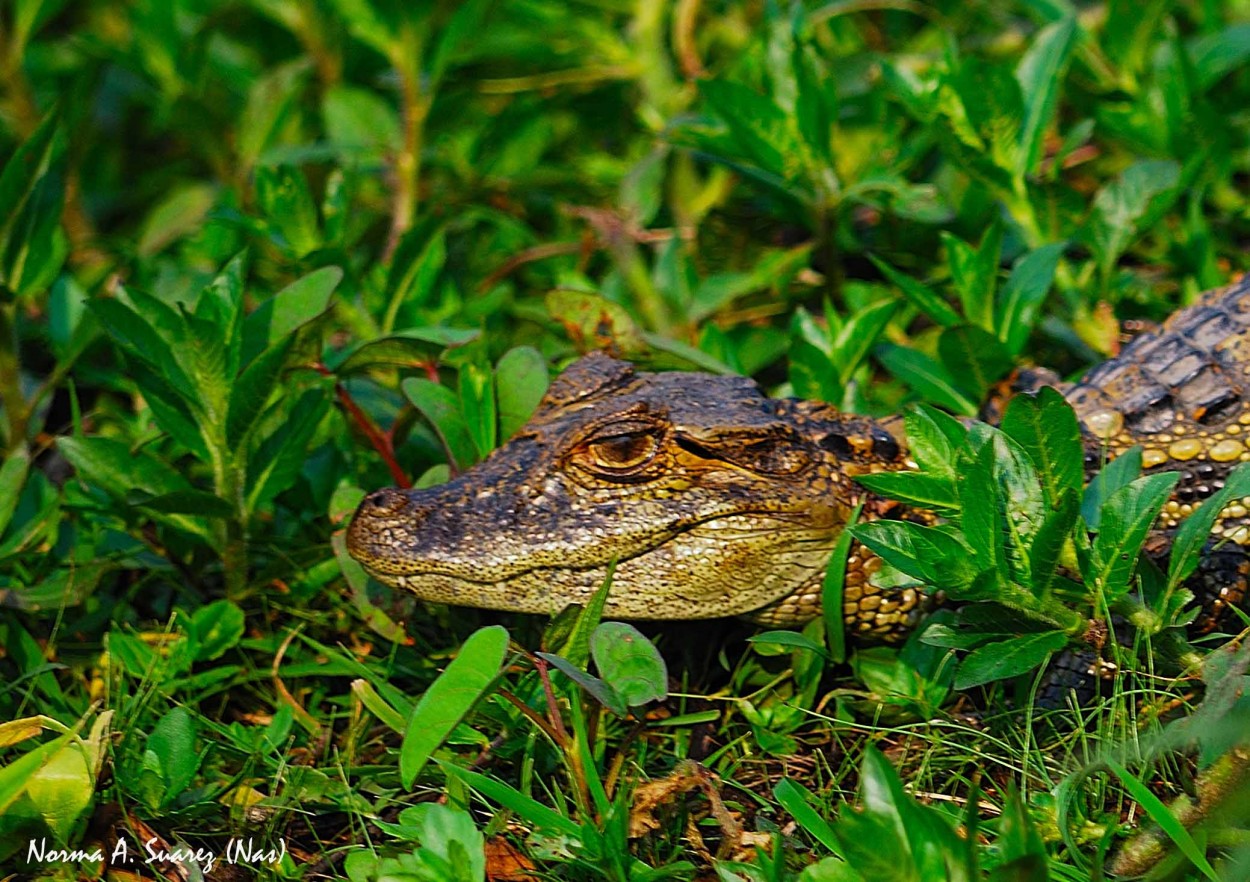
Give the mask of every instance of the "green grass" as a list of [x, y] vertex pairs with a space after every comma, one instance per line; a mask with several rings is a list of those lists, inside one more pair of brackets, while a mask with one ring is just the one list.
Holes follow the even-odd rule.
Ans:
[[[1186, 641], [1184, 582], [1208, 530], [1198, 519], [1165, 572], [1135, 555], [1166, 478], [1140, 478], [1124, 456], [1087, 489], [1072, 457], [1071, 415], [1059, 401], [1020, 402], [1000, 430], [959, 428], [1015, 365], [1043, 364], [1070, 378], [1117, 350], [1120, 318], [1155, 320], [1245, 269], [1250, 219], [1250, 5], [1240, 1], [1130, 2], [562, 3], [546, 0], [412, 4], [380, 0], [16, 0], [0, 10], [0, 869], [93, 878], [121, 835], [142, 870], [142, 842], [224, 851], [232, 838], [286, 854], [257, 862], [262, 878], [481, 879], [514, 863], [543, 878], [605, 880], [1106, 879], [1117, 867], [1161, 879], [1246, 878], [1246, 654]], [[921, 474], [878, 480], [878, 489], [940, 510], [941, 527], [857, 527], [902, 578], [937, 584], [955, 599], [998, 602], [994, 617], [948, 611], [906, 646], [849, 652], [818, 621], [800, 633], [756, 634], [739, 622], [626, 630], [591, 610], [556, 621], [422, 605], [373, 585], [345, 554], [339, 531], [364, 492], [396, 482], [435, 483], [483, 458], [523, 423], [553, 375], [580, 352], [606, 346], [650, 368], [744, 372], [774, 394], [823, 399], [849, 411], [908, 416]], [[1037, 702], [1041, 665], [1110, 612], [1134, 621], [1134, 646], [1108, 649], [1121, 669], [1097, 702], [1054, 709]], [[26, 866], [29, 840], [82, 855]], [[1005, 535], [992, 524], [1021, 512], [1027, 526]]]

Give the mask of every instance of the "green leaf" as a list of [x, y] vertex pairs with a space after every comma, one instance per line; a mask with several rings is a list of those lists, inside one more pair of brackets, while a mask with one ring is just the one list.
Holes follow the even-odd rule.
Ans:
[[161, 373], [143, 362], [134, 360], [128, 355], [131, 376], [140, 390], [156, 424], [176, 441], [199, 458], [203, 462], [210, 463], [212, 459], [208, 452], [208, 445], [195, 412], [202, 410], [201, 404], [194, 396], [195, 390], [186, 386], [176, 389], [172, 383], [166, 381]]
[[285, 490], [289, 488], [304, 468], [307, 447], [329, 410], [329, 401], [322, 391], [313, 389], [305, 392], [272, 432], [257, 445], [247, 464], [246, 508], [250, 512], [255, 512]]
[[507, 651], [508, 631], [501, 626], [491, 626], [477, 630], [465, 641], [457, 655], [421, 697], [412, 712], [400, 751], [400, 772], [404, 787], [410, 789], [433, 753], [487, 691], [498, 675]]
[[[1019, 81], [1003, 62], [975, 57], [965, 57], [959, 61], [958, 67], [948, 81], [957, 94], [965, 118], [961, 120], [953, 102], [945, 102], [946, 114], [955, 134], [951, 147], [960, 146], [962, 150], [952, 150], [969, 172], [979, 177], [995, 189], [1010, 192], [1021, 152], [1020, 136], [1025, 122], [1025, 110]], [[968, 137], [975, 133], [976, 141]]]
[[179, 489], [155, 495], [140, 489], [133, 489], [124, 496], [126, 504], [142, 507], [150, 511], [166, 514], [184, 514], [215, 518], [227, 518], [233, 516], [234, 510], [227, 501], [211, 493], [194, 489]]
[[[87, 306], [126, 355], [150, 367], [156, 374], [154, 386], [160, 384], [173, 393], [172, 400], [182, 402], [198, 409], [199, 403], [192, 380], [184, 371], [174, 354], [174, 346], [181, 343], [185, 326], [172, 311], [159, 304], [166, 316], [155, 315], [151, 309], [142, 310], [117, 298], [93, 297], [87, 301]], [[128, 292], [133, 302], [144, 304], [151, 300], [136, 292]], [[153, 324], [144, 313], [157, 318], [160, 324]], [[177, 322], [178, 327], [172, 330], [169, 324]]]
[[843, 390], [829, 352], [825, 349], [812, 343], [797, 327], [799, 314], [797, 310], [791, 325], [791, 340], [787, 353], [788, 379], [794, 394], [798, 397], [814, 400], [821, 400], [836, 403], [843, 398]]
[[264, 302], [247, 317], [244, 323], [241, 364], [247, 365], [261, 353], [281, 343], [289, 342], [288, 338], [298, 330], [329, 310], [331, 296], [343, 277], [343, 272], [339, 267], [329, 266], [314, 271], [295, 281]]
[[1099, 529], [1101, 512], [1107, 500], [1120, 489], [1139, 477], [1142, 470], [1142, 447], [1135, 445], [1104, 466], [1090, 482], [1084, 493], [1082, 503], [1082, 516], [1090, 530], [1095, 531]]
[[862, 503], [855, 505], [848, 517], [831, 554], [822, 583], [821, 600], [829, 658], [837, 665], [846, 660], [846, 637], [843, 616], [843, 603], [846, 571], [853, 537], [848, 527], [858, 524], [862, 510]]
[[855, 476], [856, 482], [878, 494], [925, 508], [946, 513], [959, 512], [960, 506], [957, 481], [952, 477], [907, 471], [899, 471]]
[[1006, 344], [1008, 352], [1014, 357], [1020, 353], [1038, 319], [1038, 315], [1052, 283], [1059, 259], [1065, 247], [1065, 243], [1055, 243], [1040, 247], [1017, 260], [999, 295], [996, 321], [998, 338]]
[[1163, 506], [1179, 479], [1177, 473], [1160, 473], [1140, 478], [1114, 492], [1102, 506], [1099, 518], [1099, 531], [1093, 545], [1094, 572], [1085, 574], [1087, 581], [1100, 588], [1109, 603], [1113, 603], [1128, 591], [1132, 574], [1145, 541]]
[[1013, 358], [1001, 342], [990, 333], [976, 326], [962, 324], [942, 330], [938, 340], [938, 351], [942, 364], [959, 388], [971, 398], [978, 400], [983, 399], [991, 386], [1009, 372], [1013, 365]]
[[575, 843], [580, 843], [583, 833], [581, 825], [500, 781], [451, 763], [444, 763], [436, 761], [448, 777], [460, 780], [474, 791], [508, 809], [536, 828], [566, 837]]
[[759, 633], [747, 638], [747, 642], [754, 645], [773, 646], [779, 646], [811, 652], [823, 658], [829, 658], [828, 654], [824, 647], [801, 632], [788, 630], [773, 630]]
[[216, 202], [217, 190], [213, 185], [202, 182], [186, 182], [167, 193], [147, 214], [140, 229], [137, 250], [140, 257], [148, 258], [156, 254], [172, 243], [200, 229], [209, 211]]
[[335, 358], [326, 358], [327, 366], [341, 377], [381, 367], [400, 367], [413, 368], [437, 363], [446, 349], [462, 346], [479, 338], [481, 332], [477, 330], [435, 326], [419, 328], [410, 328], [362, 342]]
[[381, 162], [385, 156], [393, 153], [400, 148], [402, 140], [399, 114], [393, 105], [374, 91], [340, 83], [327, 90], [322, 101], [322, 114], [328, 139], [346, 157], [367, 162]]
[[67, 0], [17, 0], [14, 6], [13, 31], [10, 45], [6, 48], [13, 58], [21, 58], [27, 42], [40, 28], [66, 5]]
[[607, 709], [616, 715], [624, 717], [629, 714], [629, 706], [621, 695], [611, 684], [584, 671], [568, 660], [554, 653], [538, 652], [536, 654], [575, 682]]
[[1018, 791], [1013, 786], [1008, 793], [998, 825], [997, 849], [1002, 853], [1003, 862], [991, 872], [989, 882], [1049, 882], [1046, 846], [1036, 825], [1029, 816], [1026, 806]]
[[498, 429], [494, 376], [488, 367], [469, 362], [461, 365], [458, 374], [458, 383], [460, 410], [476, 451], [476, 459], [485, 458], [496, 446]]
[[830, 344], [830, 360], [836, 368], [839, 380], [843, 386], [851, 382], [855, 372], [863, 362], [872, 348], [877, 344], [894, 314], [898, 311], [899, 303], [894, 300], [885, 300], [870, 305], [855, 312], [832, 337]]
[[9, 454], [0, 468], [0, 537], [4, 534], [20, 499], [30, 462], [30, 452], [22, 446]]
[[64, 844], [69, 842], [77, 820], [91, 803], [94, 795], [95, 778], [82, 746], [70, 741], [51, 754], [25, 782], [25, 791], [58, 842]]
[[969, 548], [957, 538], [939, 529], [903, 521], [882, 521], [860, 524], [850, 528], [855, 537], [891, 565], [922, 582], [936, 587], [950, 589], [970, 585], [982, 567], [979, 561], [974, 561]]
[[1241, 463], [1228, 475], [1222, 488], [1202, 504], [1200, 508], [1188, 516], [1177, 531], [1172, 544], [1170, 555], [1167, 586], [1169, 591], [1174, 590], [1194, 572], [1216, 521], [1227, 506], [1250, 495], [1250, 463]]
[[1079, 425], [1074, 411], [1058, 391], [1050, 387], [1042, 387], [1036, 396], [1017, 395], [1009, 403], [1000, 428], [1025, 451], [1037, 469], [1047, 504], [1054, 507], [1067, 490], [1080, 492], [1083, 481], [1084, 449]]
[[402, 735], [407, 723], [407, 715], [394, 708], [382, 697], [371, 683], [362, 678], [352, 681], [351, 688], [353, 697], [358, 698], [361, 702], [378, 720], [398, 734]]
[[48, 760], [68, 745], [74, 736], [72, 732], [68, 732], [52, 740], [27, 751], [0, 769], [0, 813], [4, 813], [25, 793], [28, 782]]
[[667, 696], [667, 669], [664, 660], [652, 642], [631, 625], [620, 622], [603, 622], [592, 633], [590, 643], [591, 654], [600, 674], [621, 696], [630, 707], [637, 707], [652, 701], [659, 701]]
[[841, 856], [841, 850], [831, 825], [817, 813], [812, 804], [816, 800], [815, 796], [802, 785], [789, 778], [783, 778], [774, 789], [774, 796], [777, 801], [795, 820], [803, 829], [834, 855]]
[[1108, 277], [1116, 261], [1138, 233], [1137, 224], [1156, 200], [1168, 200], [1174, 197], [1181, 178], [1180, 166], [1172, 160], [1145, 160], [1131, 165], [1114, 181], [1103, 186], [1095, 198], [1092, 216], [1086, 227], [1089, 243], [1098, 261], [1099, 268], [1104, 278]]
[[894, 769], [875, 747], [870, 745], [865, 750], [860, 770], [861, 807], [859, 812], [843, 811], [834, 830], [848, 863], [867, 879], [919, 880], [925, 877], [918, 874], [914, 855], [910, 848], [910, 835], [920, 835], [920, 830], [908, 831], [914, 809]]
[[961, 415], [972, 416], [977, 413], [977, 404], [957, 388], [952, 378], [942, 365], [934, 359], [916, 350], [892, 344], [878, 346], [875, 352], [876, 356], [888, 370], [922, 396]]
[[[381, 323], [383, 333], [391, 333], [401, 315], [401, 309], [411, 310], [427, 305], [435, 293], [435, 284], [443, 271], [446, 259], [446, 233], [441, 221], [436, 218], [427, 218], [410, 230], [401, 238], [393, 256], [386, 286], [387, 309]], [[404, 317], [411, 317], [405, 311]]]
[[1243, 68], [1250, 59], [1250, 24], [1240, 23], [1225, 27], [1213, 33], [1205, 34], [1192, 40], [1189, 45], [1189, 53], [1199, 87], [1205, 91], [1231, 72]]
[[490, 0], [464, 0], [454, 6], [454, 12], [437, 30], [425, 72], [429, 82], [428, 88], [432, 91], [436, 90], [456, 53], [467, 44], [471, 47], [483, 26], [483, 20], [491, 5]]
[[984, 543], [993, 542], [995, 533], [999, 538], [996, 553], [1000, 555], [996, 571], [1007, 580], [1019, 584], [1027, 584], [1030, 569], [1029, 556], [1035, 534], [1046, 516], [1046, 509], [1036, 470], [1024, 450], [1001, 431], [978, 426], [972, 431], [985, 433], [987, 439], [973, 463], [968, 468], [961, 487], [962, 522], [965, 534], [979, 553], [982, 547], [972, 542], [973, 522], [980, 521]]
[[996, 332], [994, 320], [994, 293], [997, 286], [997, 275], [1002, 246], [1003, 228], [1001, 221], [995, 221], [985, 233], [977, 250], [948, 232], [941, 233], [953, 284], [960, 298], [966, 318], [988, 332]]
[[160, 772], [165, 788], [165, 802], [171, 801], [182, 795], [194, 781], [202, 757], [195, 752], [197, 726], [189, 711], [181, 707], [175, 707], [162, 717], [147, 738], [146, 750], [154, 754], [159, 763]]
[[790, 58], [796, 89], [794, 112], [799, 132], [821, 166], [831, 169], [836, 166], [833, 145], [833, 126], [838, 114], [836, 83], [823, 67], [818, 53], [815, 48], [796, 38]]
[[235, 381], [229, 393], [229, 401], [225, 424], [225, 442], [230, 449], [237, 449], [242, 445], [261, 416], [270, 398], [280, 387], [279, 381], [286, 366], [287, 358], [293, 342], [293, 338], [287, 337], [252, 360]]
[[206, 324], [221, 342], [225, 351], [225, 361], [222, 373], [227, 378], [234, 378], [238, 373], [241, 348], [241, 331], [244, 314], [244, 284], [247, 256], [245, 251], [232, 258], [229, 262], [210, 283], [201, 290], [195, 305], [194, 316]]
[[265, 151], [274, 146], [292, 119], [306, 79], [312, 66], [308, 58], [301, 57], [285, 64], [277, 65], [255, 78], [249, 90], [245, 106], [237, 125], [236, 147], [241, 168], [245, 173], [257, 162]]
[[200, 317], [188, 312], [183, 303], [178, 303], [179, 317], [183, 330], [181, 345], [175, 345], [174, 354], [195, 384], [195, 395], [199, 411], [204, 415], [200, 422], [203, 427], [218, 426], [224, 412], [234, 376], [227, 373], [227, 362], [233, 357], [227, 350], [225, 337], [231, 328], [218, 326], [213, 320], [217, 317]]
[[486, 882], [486, 858], [484, 837], [475, 825], [471, 816], [465, 811], [436, 803], [423, 803], [403, 810], [398, 817], [402, 825], [414, 828], [415, 838], [420, 844], [413, 856], [419, 861], [429, 863], [439, 871], [429, 879], [450, 882]]
[[921, 880], [942, 879], [948, 882], [972, 882], [976, 870], [972, 844], [961, 839], [943, 816], [933, 809], [919, 805], [904, 789], [897, 773], [876, 747], [868, 746], [865, 751], [860, 770], [860, 810], [843, 810], [834, 829], [848, 863], [866, 879], [917, 882]]
[[337, 12], [340, 20], [346, 24], [352, 36], [374, 49], [388, 59], [399, 45], [399, 22], [389, 2], [376, 3], [369, 0], [331, 0], [331, 4]]
[[316, 203], [307, 180], [301, 171], [289, 165], [283, 164], [274, 168], [262, 166], [254, 173], [257, 203], [266, 216], [271, 229], [276, 230], [279, 235], [279, 245], [296, 257], [307, 255], [320, 246], [321, 240]]
[[1150, 788], [1117, 763], [1108, 759], [1105, 764], [1120, 780], [1134, 801], [1143, 808], [1151, 818], [1194, 866], [1211, 882], [1220, 882], [1224, 877], [1213, 868], [1205, 856], [1204, 851], [1194, 840], [1190, 833], [1175, 815]]
[[66, 142], [60, 133], [56, 113], [49, 115], [9, 159], [0, 175], [0, 286], [20, 295], [35, 293], [51, 284], [65, 256], [63, 240], [58, 240], [61, 212], [64, 195], [64, 175], [61, 167]]
[[905, 297], [934, 321], [940, 325], [947, 327], [959, 324], [962, 320], [958, 313], [942, 298], [930, 288], [908, 275], [896, 269], [870, 253], [869, 258], [891, 283], [898, 287]]
[[992, 681], [1013, 677], [1033, 669], [1043, 663], [1051, 654], [1065, 648], [1069, 638], [1065, 632], [1056, 630], [1027, 634], [983, 646], [970, 652], [963, 660], [958, 669], [954, 683], [955, 689], [966, 689]]
[[[134, 453], [128, 445], [116, 440], [99, 436], [78, 438], [63, 436], [57, 439], [57, 447], [84, 481], [99, 487], [118, 499], [126, 499], [134, 490], [142, 491], [154, 498], [165, 494], [193, 489], [180, 472], [145, 452]], [[153, 518], [197, 535], [211, 544], [214, 539], [200, 518], [180, 514], [168, 514], [153, 510]]]
[[782, 179], [788, 179], [797, 174], [802, 149], [789, 116], [769, 98], [744, 85], [726, 80], [708, 78], [699, 82], [700, 93], [708, 106], [726, 125], [738, 159], [744, 159], [763, 170]]
[[[1110, 0], [1107, 9], [1107, 19], [1101, 38], [1102, 50], [1118, 69], [1118, 76], [1123, 77], [1125, 82], [1132, 82], [1141, 74], [1158, 44], [1157, 32], [1168, 23], [1168, 12], [1175, 0]], [[1060, 14], [1070, 15], [1073, 10], [1069, 7]]]
[[1079, 494], [1077, 490], [1069, 488], [1064, 491], [1040, 525], [1033, 537], [1029, 550], [1030, 573], [1027, 587], [1037, 598], [1048, 598], [1062, 581], [1059, 571], [1059, 563], [1066, 542], [1076, 524], [1080, 511]]
[[1002, 489], [997, 479], [996, 444], [986, 443], [965, 469], [959, 484], [961, 516], [960, 523], [963, 536], [975, 555], [980, 569], [988, 569], [1007, 576], [1010, 572], [1007, 562], [1007, 521]]
[[583, 608], [573, 604], [554, 618], [543, 635], [543, 645], [552, 648], [580, 669], [586, 667], [590, 660], [590, 638], [602, 620], [602, 614], [611, 591], [616, 565], [615, 559], [609, 564], [606, 577]]
[[1077, 28], [1075, 16], [1067, 16], [1059, 21], [1049, 24], [1040, 31], [1020, 61], [1016, 71], [1024, 102], [1025, 119], [1020, 131], [1020, 150], [1015, 171], [1017, 177], [1022, 178], [1035, 172], [1043, 151], [1044, 137], [1053, 120], [1064, 81], [1063, 73], [1076, 42]]
[[648, 345], [635, 321], [624, 307], [595, 293], [579, 290], [557, 289], [549, 292], [545, 298], [547, 308], [552, 317], [565, 326], [573, 340], [582, 342], [584, 349], [601, 348], [614, 348], [627, 357], [647, 352]]
[[548, 387], [550, 378], [546, 359], [534, 347], [520, 346], [509, 350], [500, 358], [495, 369], [495, 386], [498, 403], [499, 437], [505, 440], [511, 438], [532, 416]]
[[219, 658], [240, 641], [244, 634], [245, 618], [243, 610], [232, 601], [221, 599], [199, 608], [191, 618], [191, 629], [195, 636], [196, 646], [195, 657], [197, 661], [207, 661]]
[[945, 478], [955, 479], [957, 462], [956, 450], [964, 446], [968, 433], [964, 425], [949, 415], [924, 403], [909, 409], [904, 419], [905, 433], [908, 440], [909, 452], [924, 472]]
[[345, 247], [348, 234], [354, 232], [353, 200], [356, 194], [359, 177], [355, 169], [335, 168], [326, 176], [321, 204], [322, 234], [323, 240], [328, 247]]
[[401, 387], [406, 397], [433, 426], [443, 445], [450, 465], [457, 470], [463, 470], [475, 462], [476, 446], [460, 408], [460, 401], [456, 394], [442, 385], [420, 377], [409, 377], [404, 380]]

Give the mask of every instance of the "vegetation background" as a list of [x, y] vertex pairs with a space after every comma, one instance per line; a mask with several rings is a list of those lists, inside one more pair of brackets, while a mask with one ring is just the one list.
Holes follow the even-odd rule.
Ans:
[[[0, 6], [0, 756], [0, 866], [53, 877], [104, 876], [98, 858], [25, 865], [29, 839], [87, 851], [118, 837], [221, 849], [230, 836], [289, 845], [284, 858], [250, 868], [265, 878], [440, 879], [1095, 879], [1147, 816], [1160, 826], [1158, 878], [1248, 878], [1244, 804], [1221, 802], [1222, 825], [1203, 830], [1174, 799], [1215, 769], [1235, 784], [1244, 767], [1243, 657], [1203, 674], [1222, 703], [1199, 706], [1195, 681], [1123, 681], [1112, 699], [1045, 727], [1023, 675], [1058, 646], [1037, 638], [1022, 667], [996, 654], [959, 684], [981, 683], [976, 726], [939, 707], [952, 696], [948, 645], [860, 651], [849, 674], [821, 629], [748, 642], [732, 624], [675, 634], [649, 629], [668, 661], [595, 652], [601, 679], [586, 673], [592, 620], [559, 644], [585, 689], [532, 657], [542, 623], [520, 617], [408, 605], [366, 583], [333, 537], [365, 490], [395, 483], [433, 483], [475, 463], [524, 421], [552, 374], [579, 353], [604, 346], [654, 368], [744, 372], [769, 389], [881, 415], [920, 401], [969, 417], [1014, 365], [1037, 362], [1072, 377], [1118, 349], [1121, 318], [1155, 319], [1245, 270], [1250, 229], [1250, 4], [1240, 0], [715, 2], [503, 0], [9, 0]], [[110, 878], [179, 874], [169, 865], [112, 867]], [[647, 687], [632, 693], [616, 676], [633, 664]], [[246, 878], [223, 862], [205, 878]]]

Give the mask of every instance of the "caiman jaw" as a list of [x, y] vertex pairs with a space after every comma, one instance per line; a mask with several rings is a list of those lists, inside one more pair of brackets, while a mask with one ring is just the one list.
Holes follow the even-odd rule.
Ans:
[[[792, 592], [795, 583], [819, 583], [843, 520], [833, 508], [802, 512], [728, 509], [686, 522], [656, 524], [654, 531], [622, 530], [613, 543], [585, 542], [565, 544], [529, 533], [530, 554], [516, 554], [515, 543], [500, 542], [493, 552], [488, 541], [449, 541], [458, 528], [439, 513], [457, 511], [439, 488], [422, 491], [383, 490], [371, 495], [362, 504], [348, 531], [348, 549], [378, 581], [409, 590], [425, 600], [514, 611], [553, 614], [572, 603], [584, 603], [603, 583], [614, 558], [616, 562], [606, 613], [613, 616], [636, 619], [693, 619], [746, 614]], [[591, 527], [585, 535], [591, 540], [599, 530]]]

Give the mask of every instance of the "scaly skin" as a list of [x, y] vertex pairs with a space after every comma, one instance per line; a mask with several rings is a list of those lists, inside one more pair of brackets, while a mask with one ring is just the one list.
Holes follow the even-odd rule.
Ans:
[[[857, 486], [855, 475], [909, 467], [895, 423], [841, 414], [828, 405], [791, 399], [767, 399], [750, 379], [691, 373], [643, 373], [600, 352], [575, 362], [554, 382], [535, 415], [517, 436], [467, 473], [431, 490], [380, 490], [362, 501], [347, 534], [348, 550], [375, 578], [429, 601], [552, 615], [571, 603], [584, 603], [618, 561], [605, 615], [633, 619], [696, 619], [740, 615], [773, 626], [799, 625], [820, 614], [821, 585], [831, 551], [855, 504], [863, 503], [867, 517], [922, 517]], [[1181, 469], [1183, 477], [1152, 538], [1151, 551], [1164, 554], [1176, 525], [1219, 486], [1232, 466], [1250, 459], [1250, 286], [1241, 283], [1207, 294], [1199, 303], [1175, 314], [1160, 330], [1136, 337], [1117, 358], [1092, 370], [1079, 385], [1060, 387], [1083, 423], [1089, 467], [1141, 443], [1147, 471]], [[848, 563], [844, 615], [849, 635], [865, 640], [897, 640], [919, 619], [927, 603], [914, 589], [882, 589], [870, 580], [880, 561], [855, 543]], [[1250, 498], [1227, 507], [1213, 534], [1230, 542], [1195, 579], [1204, 628], [1214, 627], [1225, 610], [1245, 599]]]

